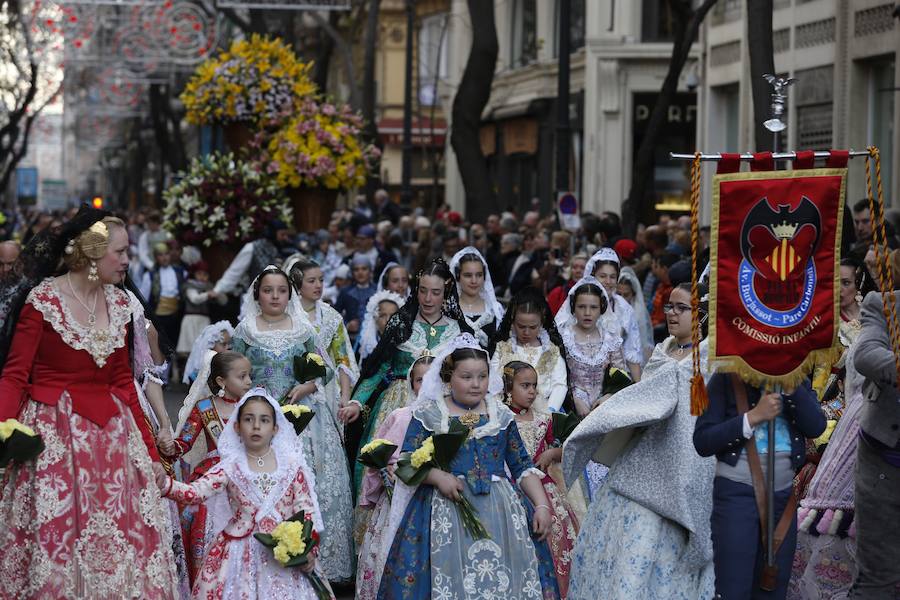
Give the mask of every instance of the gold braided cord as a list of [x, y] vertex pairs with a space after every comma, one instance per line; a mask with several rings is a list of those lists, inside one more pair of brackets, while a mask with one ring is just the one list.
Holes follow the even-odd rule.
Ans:
[[699, 245], [699, 211], [701, 176], [701, 152], [695, 152], [691, 173], [691, 242], [692, 250], [691, 273], [691, 296], [692, 318], [691, 325], [693, 374], [691, 381], [691, 414], [698, 416], [703, 413], [708, 405], [708, 398], [701, 370], [700, 352], [701, 334], [700, 330], [699, 307], [700, 303], [698, 275]]
[[[872, 146], [868, 147], [869, 154], [866, 158], [866, 173], [867, 195], [871, 217], [873, 221], [873, 237], [875, 257], [878, 270], [879, 284], [882, 296], [883, 312], [888, 328], [888, 332], [894, 356], [898, 380], [900, 383], [900, 325], [897, 320], [896, 304], [893, 291], [894, 287], [893, 274], [890, 262], [890, 252], [887, 242], [884, 219], [883, 185], [881, 175], [880, 152], [878, 148]], [[872, 187], [871, 164], [874, 160], [875, 166], [877, 189], [877, 201]]]

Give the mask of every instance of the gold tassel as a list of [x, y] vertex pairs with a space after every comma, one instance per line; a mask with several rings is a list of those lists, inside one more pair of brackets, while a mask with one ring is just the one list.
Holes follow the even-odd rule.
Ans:
[[696, 374], [691, 378], [691, 416], [701, 416], [706, 410], [709, 403], [707, 391], [702, 375]]

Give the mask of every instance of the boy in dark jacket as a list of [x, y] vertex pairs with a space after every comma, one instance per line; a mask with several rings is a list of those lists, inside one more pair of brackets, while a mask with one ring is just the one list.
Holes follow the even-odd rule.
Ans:
[[[709, 408], [696, 422], [693, 439], [696, 451], [702, 456], [717, 455], [717, 463], [711, 524], [717, 592], [724, 600], [785, 599], [796, 545], [796, 505], [791, 501], [793, 476], [805, 460], [805, 438], [817, 438], [826, 428], [826, 419], [808, 382], [804, 383], [791, 393], [766, 393], [743, 382], [734, 375], [716, 373], [708, 384]], [[787, 515], [791, 520], [776, 554], [777, 578], [774, 591], [765, 593], [760, 587], [766, 550], [761, 541], [761, 528], [751, 472], [752, 450], [746, 451], [747, 443], [753, 444], [762, 467], [762, 482], [767, 485], [768, 422], [775, 418], [775, 523], [778, 524], [786, 507], [793, 512]], [[739, 411], [736, 390], [741, 390], [747, 404], [746, 412]]]

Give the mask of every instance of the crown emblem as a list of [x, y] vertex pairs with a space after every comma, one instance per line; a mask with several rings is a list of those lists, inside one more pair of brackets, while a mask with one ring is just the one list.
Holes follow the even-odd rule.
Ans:
[[784, 221], [780, 224], [772, 227], [772, 231], [777, 239], [791, 239], [794, 235], [798, 227], [798, 224], [790, 224]]

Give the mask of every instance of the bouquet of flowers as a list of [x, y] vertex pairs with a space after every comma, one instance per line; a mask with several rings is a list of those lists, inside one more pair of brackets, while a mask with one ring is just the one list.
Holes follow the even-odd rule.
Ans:
[[[470, 430], [454, 419], [450, 424], [448, 432], [444, 434], [436, 434], [425, 439], [420, 447], [411, 453], [407, 452], [400, 454], [395, 475], [408, 485], [414, 486], [422, 483], [432, 468], [437, 468], [450, 473], [450, 463], [464, 443]], [[489, 538], [490, 536], [477, 516], [477, 511], [465, 496], [461, 495], [456, 504], [458, 513], [466, 530], [472, 538], [476, 540]]]
[[[313, 528], [311, 520], [306, 519], [304, 511], [300, 511], [274, 528], [271, 534], [259, 533], [254, 533], [254, 537], [265, 546], [273, 549], [274, 558], [285, 568], [305, 565], [309, 562], [311, 553], [318, 545], [320, 541], [320, 536]], [[327, 599], [332, 598], [330, 587], [313, 571], [306, 574], [319, 599]]]
[[301, 102], [293, 118], [277, 131], [269, 140], [263, 161], [268, 163], [266, 169], [275, 175], [279, 184], [285, 187], [324, 187], [330, 189], [347, 189], [364, 185], [368, 174], [374, 170], [381, 152], [373, 145], [364, 143], [362, 139], [362, 119], [347, 106], [338, 107], [329, 103], [320, 103], [308, 97]]
[[299, 436], [312, 420], [316, 413], [306, 406], [298, 404], [289, 404], [281, 407], [284, 415], [288, 421], [293, 425], [296, 435]]
[[311, 352], [306, 352], [298, 356], [295, 356], [293, 360], [293, 372], [295, 380], [301, 383], [306, 383], [315, 379], [325, 377], [326, 371], [324, 359], [318, 354]]
[[551, 425], [554, 438], [561, 446], [582, 420], [576, 413], [557, 413], [555, 412], [551, 414], [552, 425]]
[[165, 206], [163, 210], [164, 226], [184, 244], [210, 246], [215, 242], [236, 242], [245, 243], [259, 238], [272, 220], [292, 221], [292, 212], [287, 197], [272, 177], [249, 163], [235, 158], [231, 153], [214, 153], [206, 157], [193, 159], [188, 173], [183, 173], [180, 181], [164, 192]]
[[234, 122], [250, 122], [265, 127], [279, 124], [294, 112], [295, 106], [300, 100], [315, 93], [316, 87], [309, 74], [313, 64], [300, 61], [289, 47], [279, 39], [271, 39], [254, 34], [250, 38], [233, 42], [229, 49], [199, 65], [180, 96], [186, 110], [186, 118], [189, 123], [197, 125]]
[[388, 440], [377, 438], [362, 447], [357, 458], [358, 462], [380, 473], [389, 499], [392, 499], [392, 490], [393, 484], [386, 475], [385, 471], [397, 446]]
[[33, 429], [21, 423], [17, 420], [10, 418], [0, 423], [0, 469], [5, 468], [12, 462], [20, 464], [34, 459], [44, 450], [45, 446], [41, 436], [35, 433]]
[[618, 368], [609, 366], [604, 375], [604, 379], [602, 389], [604, 394], [614, 394], [631, 385], [634, 383], [629, 374]]

